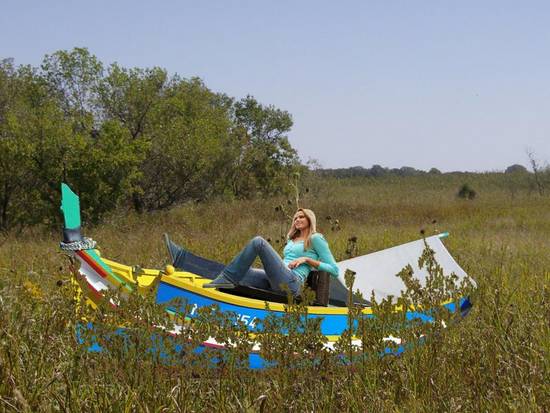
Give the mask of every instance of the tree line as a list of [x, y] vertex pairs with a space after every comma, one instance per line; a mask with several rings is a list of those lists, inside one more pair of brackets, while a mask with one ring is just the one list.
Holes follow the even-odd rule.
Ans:
[[[316, 173], [321, 176], [326, 176], [340, 178], [365, 177], [376, 178], [388, 176], [398, 176], [402, 177], [413, 176], [451, 174], [467, 174], [470, 172], [462, 172], [458, 171], [442, 173], [440, 170], [434, 167], [427, 171], [405, 166], [398, 168], [389, 168], [376, 164], [369, 168], [365, 168], [361, 166], [357, 166], [344, 168], [316, 168]], [[514, 164], [507, 167], [504, 172], [506, 174], [526, 174], [530, 173], [524, 165]], [[548, 168], [538, 167], [536, 163], [533, 167], [533, 173], [547, 174], [550, 172]]]
[[12, 59], [0, 60], [0, 230], [32, 224], [55, 224], [59, 218], [60, 181], [68, 183], [81, 196], [83, 217], [92, 223], [119, 206], [126, 205], [140, 212], [164, 209], [189, 200], [203, 200], [216, 195], [238, 198], [273, 195], [285, 190], [290, 176], [301, 166], [296, 152], [286, 137], [293, 124], [290, 113], [270, 105], [263, 105], [251, 96], [239, 99], [211, 91], [201, 79], [170, 75], [162, 68], [126, 68], [116, 63], [106, 66], [84, 47], [45, 56], [40, 66], [16, 65]]
[[363, 177], [368, 177], [377, 178], [387, 176], [414, 176], [428, 174], [441, 174], [441, 171], [436, 168], [431, 168], [429, 172], [413, 168], [413, 167], [404, 166], [400, 168], [389, 168], [376, 164], [369, 168], [365, 168], [361, 166], [357, 166], [345, 168], [331, 168], [319, 169], [316, 171], [319, 175], [340, 178]]

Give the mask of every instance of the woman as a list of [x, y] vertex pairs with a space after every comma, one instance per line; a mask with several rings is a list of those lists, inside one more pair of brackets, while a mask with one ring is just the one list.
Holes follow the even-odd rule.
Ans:
[[[295, 214], [287, 237], [288, 241], [284, 249], [284, 256], [283, 260], [267, 241], [258, 236], [252, 239], [245, 247], [219, 275], [211, 282], [204, 285], [205, 288], [233, 288], [238, 284], [281, 291], [281, 286], [286, 284], [294, 295], [298, 295], [311, 269], [329, 272], [334, 277], [338, 277], [338, 268], [327, 243], [323, 236], [316, 232], [316, 218], [312, 210], [300, 208]], [[256, 257], [260, 256], [264, 269], [250, 268]]]

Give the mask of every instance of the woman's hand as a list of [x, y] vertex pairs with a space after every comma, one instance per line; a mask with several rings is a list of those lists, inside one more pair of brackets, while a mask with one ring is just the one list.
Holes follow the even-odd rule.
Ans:
[[306, 257], [301, 257], [292, 261], [288, 264], [288, 268], [291, 269], [293, 269], [303, 264], [308, 262], [308, 258]]

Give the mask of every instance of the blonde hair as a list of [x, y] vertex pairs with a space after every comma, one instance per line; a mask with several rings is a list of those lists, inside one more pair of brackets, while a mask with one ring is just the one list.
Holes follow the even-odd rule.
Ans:
[[308, 220], [309, 224], [308, 233], [304, 241], [304, 250], [310, 249], [311, 245], [311, 236], [318, 231], [316, 231], [316, 217], [313, 211], [309, 209], [303, 208], [299, 208], [295, 213], [293, 217], [291, 226], [287, 235], [287, 239], [291, 240], [295, 238], [299, 235], [301, 231], [295, 228], [294, 218], [298, 212], [302, 212]]

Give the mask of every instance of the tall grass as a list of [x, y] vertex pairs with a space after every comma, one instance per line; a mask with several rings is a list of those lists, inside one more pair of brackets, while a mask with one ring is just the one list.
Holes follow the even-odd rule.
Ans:
[[[373, 351], [352, 364], [336, 362], [322, 350], [322, 339], [315, 325], [293, 325], [298, 333], [283, 337], [263, 336], [265, 357], [279, 362], [272, 368], [260, 372], [238, 368], [249, 344], [241, 333], [245, 327], [219, 316], [215, 322], [203, 323], [191, 342], [178, 338], [188, 350], [207, 335], [230, 334], [241, 345], [229, 354], [215, 353], [218, 357], [234, 357], [214, 366], [207, 363], [212, 354], [199, 355], [187, 350], [179, 363], [169, 365], [158, 355], [144, 350], [151, 347], [149, 322], [133, 323], [128, 335], [134, 347], [105, 343], [112, 351], [96, 354], [77, 344], [74, 335], [77, 310], [70, 290], [68, 261], [57, 249], [59, 234], [36, 228], [20, 234], [9, 234], [0, 239], [0, 405], [5, 411], [471, 411], [549, 411], [550, 402], [550, 200], [537, 195], [527, 181], [500, 174], [477, 175], [448, 175], [402, 178], [308, 181], [308, 192], [302, 191], [302, 205], [313, 209], [337, 259], [345, 258], [349, 237], [357, 236], [357, 252], [363, 254], [419, 238], [421, 229], [428, 234], [447, 230], [452, 235], [444, 241], [451, 253], [477, 283], [470, 315], [398, 357], [373, 357]], [[278, 205], [289, 211], [295, 207], [282, 199], [243, 201], [215, 200], [206, 204], [187, 204], [163, 213], [141, 216], [121, 212], [108, 218], [103, 225], [83, 230], [99, 242], [104, 256], [130, 264], [156, 268], [169, 262], [160, 236], [167, 231], [176, 242], [199, 254], [226, 262], [253, 236], [259, 233], [280, 247], [287, 223]], [[165, 316], [150, 300], [137, 298], [126, 305], [124, 313], [107, 315], [114, 322], [127, 322], [135, 315], [160, 324]], [[478, 193], [475, 200], [457, 199], [456, 192], [466, 182]], [[365, 338], [376, 337], [378, 325], [366, 323], [362, 332]], [[290, 311], [305, 311], [297, 304]], [[286, 323], [300, 322], [290, 316]], [[301, 350], [308, 349], [309, 359]], [[331, 230], [336, 219], [340, 224]]]

